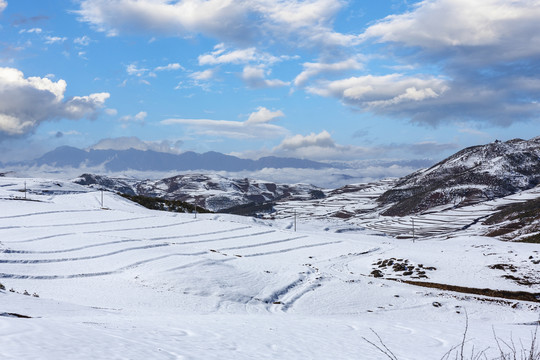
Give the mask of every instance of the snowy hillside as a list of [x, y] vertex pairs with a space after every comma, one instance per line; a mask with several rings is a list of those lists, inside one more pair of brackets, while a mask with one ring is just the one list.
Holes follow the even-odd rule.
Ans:
[[136, 194], [151, 197], [158, 197], [173, 200], [179, 200], [198, 205], [212, 211], [225, 210], [236, 206], [254, 203], [258, 204], [276, 200], [293, 198], [300, 199], [310, 199], [320, 189], [312, 185], [302, 184], [286, 185], [251, 179], [231, 179], [219, 175], [203, 174], [185, 174], [159, 180], [144, 180], [140, 181], [123, 178], [114, 178], [90, 174], [84, 174], [73, 181], [79, 184], [90, 186], [94, 188], [103, 188], [131, 195]]
[[505, 142], [498, 141], [486, 145], [476, 146], [464, 149], [426, 170], [421, 170], [403, 178], [391, 189], [385, 192], [379, 199], [381, 205], [387, 207], [383, 214], [391, 216], [403, 216], [422, 212], [437, 206], [449, 204], [460, 206], [476, 203], [513, 194], [517, 192], [533, 188], [540, 183], [540, 137], [527, 140], [516, 139]]
[[[439, 359], [462, 339], [467, 313], [469, 321], [466, 348], [486, 349], [489, 357], [498, 354], [492, 331], [502, 338], [529, 341], [540, 309], [538, 269], [540, 258], [538, 244], [508, 243], [470, 233], [448, 239], [426, 237], [416, 242], [384, 236], [368, 235], [374, 231], [343, 232], [343, 226], [316, 218], [298, 222], [296, 233], [292, 218], [272, 221], [226, 215], [177, 214], [147, 210], [107, 191], [102, 201], [100, 192], [76, 184], [40, 179], [0, 178], [0, 281], [6, 288], [0, 291], [0, 358], [13, 359], [382, 359], [386, 357], [362, 338], [376, 342], [375, 331], [399, 359]], [[525, 285], [505, 276], [513, 269], [532, 280]], [[439, 290], [436, 285], [452, 285], [453, 291]], [[405, 281], [420, 281], [432, 288], [414, 285]], [[488, 297], [479, 290], [492, 289]], [[372, 193], [383, 191], [384, 185]]]

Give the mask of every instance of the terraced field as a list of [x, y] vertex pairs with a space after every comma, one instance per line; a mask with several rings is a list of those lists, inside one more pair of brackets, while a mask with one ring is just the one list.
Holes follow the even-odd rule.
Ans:
[[333, 223], [336, 227], [351, 231], [356, 230], [367, 229], [379, 234], [408, 239], [414, 238], [420, 240], [424, 238], [468, 236], [484, 235], [489, 232], [489, 228], [482, 225], [482, 221], [503, 205], [521, 203], [528, 200], [540, 198], [540, 188], [536, 188], [516, 194], [478, 204], [461, 207], [444, 206], [411, 216], [397, 217], [381, 216], [380, 214], [384, 209], [379, 208], [376, 199], [392, 185], [392, 181], [383, 181], [378, 183], [352, 185], [342, 192], [329, 191], [325, 199], [305, 201], [291, 201], [279, 203], [276, 207], [276, 213], [267, 216], [279, 219], [293, 219], [296, 215], [297, 221], [309, 221], [314, 220], [324, 223]]

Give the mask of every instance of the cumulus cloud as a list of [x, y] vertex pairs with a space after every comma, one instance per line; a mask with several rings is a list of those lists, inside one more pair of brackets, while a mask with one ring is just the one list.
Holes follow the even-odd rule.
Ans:
[[373, 148], [363, 147], [348, 145], [341, 145], [336, 143], [329, 132], [325, 130], [317, 134], [313, 133], [306, 135], [298, 134], [284, 139], [279, 145], [271, 150], [275, 155], [296, 157], [317, 160], [349, 160], [376, 156], [381, 154], [378, 148]]
[[[400, 63], [414, 61], [421, 69], [423, 65], [439, 67], [446, 90], [441, 92], [432, 86], [419, 87], [400, 98], [385, 99], [390, 101], [414, 99], [416, 101], [397, 101], [384, 103], [385, 107], [378, 107], [375, 111], [388, 115], [408, 118], [424, 124], [435, 125], [445, 120], [486, 122], [505, 126], [514, 122], [537, 118], [540, 107], [535, 100], [540, 96], [539, 77], [534, 69], [538, 67], [540, 58], [540, 8], [536, 0], [511, 1], [499, 0], [473, 1], [457, 0], [431, 0], [418, 2], [411, 11], [398, 15], [391, 15], [367, 28], [361, 37], [363, 41], [390, 45], [388, 49], [393, 50]], [[371, 103], [359, 102], [343, 95], [344, 102], [368, 110], [374, 110]]]
[[203, 119], [167, 119], [160, 122], [164, 125], [185, 125], [196, 134], [201, 135], [239, 139], [257, 139], [283, 137], [287, 135], [288, 131], [283, 127], [270, 123], [285, 115], [280, 111], [271, 111], [263, 107], [259, 107], [256, 112], [251, 113], [245, 122], [238, 121]]
[[271, 111], [264, 107], [258, 107], [257, 111], [250, 114], [246, 123], [251, 124], [261, 124], [270, 122], [275, 120], [281, 117], [284, 117], [284, 113], [280, 110], [276, 111]]
[[273, 88], [287, 86], [291, 83], [276, 79], [266, 79], [266, 75], [271, 72], [267, 70], [262, 66], [245, 66], [242, 73], [242, 78], [245, 83], [248, 87], [255, 88]]
[[192, 34], [201, 34], [222, 40], [240, 43], [254, 43], [263, 38], [281, 41], [294, 40], [297, 46], [332, 45], [350, 45], [358, 37], [338, 33], [332, 30], [332, 22], [336, 14], [344, 5], [343, 0], [309, 0], [305, 1], [291, 0], [276, 1], [272, 0], [236, 1], [222, 0], [82, 0], [78, 12], [81, 21], [87, 22], [112, 36], [125, 32], [132, 32], [160, 34], [176, 36], [184, 36]]
[[8, 4], [6, 0], [0, 0], [0, 13], [6, 8]]
[[148, 114], [144, 111], [140, 111], [135, 115], [127, 115], [120, 118], [120, 121], [122, 122], [129, 123], [127, 122], [143, 123]]
[[[319, 133], [311, 133], [307, 135], [303, 135], [299, 134], [285, 138], [280, 144], [272, 149], [271, 154], [281, 156], [289, 156], [324, 161], [344, 161], [350, 164], [354, 164], [359, 161], [381, 161], [389, 158], [412, 159], [416, 158], [420, 155], [427, 159], [439, 158], [441, 154], [445, 155], [446, 153], [454, 151], [458, 148], [458, 145], [451, 143], [439, 143], [435, 141], [424, 141], [411, 144], [404, 143], [398, 144], [383, 144], [368, 146], [342, 145], [337, 143], [328, 131], [324, 130]], [[407, 166], [412, 165], [407, 162]], [[380, 162], [380, 166], [384, 165]]]
[[314, 86], [308, 87], [308, 91], [326, 97], [336, 97], [348, 104], [356, 106], [362, 109], [371, 110], [382, 108], [392, 107], [398, 104], [416, 102], [431, 98], [436, 98], [449, 89], [446, 80], [440, 78], [430, 77], [421, 78], [417, 77], [407, 77], [400, 74], [389, 74], [391, 75], [377, 76], [370, 75], [359, 77], [352, 77], [347, 79], [332, 81], [323, 81]]
[[46, 36], [45, 39], [45, 43], [48, 44], [62, 43], [66, 41], [67, 39], [66, 37], [48, 36]]
[[140, 68], [135, 64], [130, 64], [126, 66], [126, 71], [129, 75], [134, 76], [140, 77], [144, 75], [148, 72], [148, 69], [146, 68]]
[[154, 71], [163, 71], [182, 70], [186, 70], [178, 63], [171, 63], [165, 66], [159, 66], [154, 69]]
[[274, 56], [266, 53], [260, 53], [253, 47], [245, 49], [240, 49], [227, 52], [224, 44], [220, 43], [214, 47], [214, 51], [208, 54], [200, 55], [198, 58], [199, 65], [237, 64], [242, 64], [251, 62], [268, 63], [274, 63], [280, 61], [280, 58]]
[[23, 73], [16, 68], [0, 68], [0, 134], [4, 136], [18, 136], [26, 134], [32, 131], [42, 122], [55, 119], [64, 118], [71, 119], [94, 118], [109, 97], [109, 93], [97, 93], [86, 96], [79, 96], [63, 99], [67, 84], [64, 80], [53, 81], [47, 78], [33, 77], [25, 78]]
[[462, 75], [456, 79], [428, 76], [406, 76], [399, 73], [381, 76], [364, 76], [332, 81], [321, 81], [306, 88], [308, 92], [326, 97], [336, 97], [344, 103], [364, 111], [369, 111], [379, 115], [407, 118], [414, 122], [425, 125], [436, 126], [444, 121], [461, 122], [465, 121], [486, 122], [502, 126], [507, 126], [516, 121], [524, 121], [537, 116], [540, 111], [540, 103], [528, 100], [540, 97], [540, 89], [526, 88], [517, 85], [515, 79], [505, 78], [487, 79], [470, 75], [469, 77]]
[[88, 46], [92, 40], [87, 36], [85, 34], [84, 36], [75, 38], [73, 41], [75, 44], [83, 46]]
[[33, 28], [29, 29], [22, 29], [18, 32], [21, 34], [26, 33], [31, 33], [38, 34], [42, 33], [43, 30], [40, 28]]
[[[369, 27], [362, 36], [369, 38], [374, 38], [381, 42], [395, 42], [411, 47], [417, 47], [433, 52], [454, 52], [457, 56], [468, 57], [468, 64], [472, 61], [490, 62], [504, 60], [515, 60], [533, 55], [540, 56], [540, 39], [537, 35], [540, 31], [540, 8], [536, 0], [509, 1], [503, 0], [468, 1], [463, 0], [437, 0], [420, 2], [413, 11], [398, 15], [392, 15]], [[484, 55], [488, 53], [492, 56], [473, 58], [477, 55]]]
[[204, 81], [206, 81], [212, 79], [215, 75], [217, 71], [217, 69], [207, 69], [203, 71], [193, 72], [189, 77], [195, 80]]
[[284, 139], [277, 149], [290, 150], [295, 150], [300, 148], [311, 147], [328, 148], [332, 148], [336, 147], [336, 145], [330, 134], [325, 130], [318, 134], [312, 133], [306, 136], [301, 135], [297, 135]]
[[357, 70], [362, 69], [363, 66], [355, 59], [350, 59], [335, 63], [303, 63], [304, 70], [294, 79], [294, 84], [299, 87], [304, 86], [310, 79], [318, 76], [322, 74], [343, 72], [349, 70]]

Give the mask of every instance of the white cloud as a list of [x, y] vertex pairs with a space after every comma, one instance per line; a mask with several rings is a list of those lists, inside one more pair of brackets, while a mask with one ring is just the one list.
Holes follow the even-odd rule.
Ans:
[[148, 69], [144, 68], [138, 68], [136, 64], [128, 64], [126, 68], [126, 72], [130, 75], [140, 77], [144, 75], [147, 71], [148, 73]]
[[350, 160], [368, 157], [369, 156], [380, 156], [380, 149], [336, 144], [331, 135], [331, 134], [324, 130], [318, 134], [312, 133], [306, 136], [298, 134], [284, 139], [279, 145], [272, 149], [273, 155], [295, 157], [316, 160]]
[[315, 160], [332, 161], [343, 161], [350, 162], [363, 161], [379, 159], [381, 161], [386, 158], [394, 156], [398, 158], [404, 159], [408, 158], [413, 159], [419, 155], [426, 157], [438, 158], [440, 154], [455, 150], [458, 145], [451, 143], [440, 143], [433, 141], [424, 141], [411, 144], [402, 143], [396, 144], [365, 146], [345, 145], [337, 144], [328, 131], [324, 130], [319, 133], [311, 133], [307, 135], [303, 135], [299, 134], [285, 138], [280, 144], [272, 149], [273, 155], [303, 158]]
[[225, 45], [222, 43], [215, 46], [214, 51], [209, 54], [200, 55], [198, 58], [199, 65], [203, 66], [206, 65], [231, 64], [243, 64], [251, 62], [267, 63], [271, 64], [280, 61], [281, 59], [266, 53], [260, 53], [253, 47], [245, 49], [236, 50], [225, 53]]
[[276, 79], [266, 79], [265, 76], [271, 72], [265, 70], [264, 66], [245, 66], [243, 70], [242, 78], [248, 87], [255, 88], [271, 88], [287, 86], [291, 83]]
[[110, 116], [116, 116], [118, 113], [119, 112], [115, 109], [111, 108], [108, 108], [104, 110], [105, 113]]
[[144, 120], [147, 116], [147, 112], [142, 111], [138, 113], [134, 116], [134, 119], [137, 121], [144, 121]]
[[40, 28], [33, 28], [29, 29], [21, 29], [19, 32], [20, 34], [25, 33], [33, 33], [38, 34], [42, 33], [42, 29]]
[[25, 78], [22, 72], [14, 68], [0, 68], [0, 136], [19, 136], [29, 133], [42, 122], [59, 118], [78, 119], [85, 117], [93, 119], [109, 97], [109, 93], [97, 93], [86, 96], [77, 96], [64, 100], [64, 95], [67, 85], [64, 80], [52, 81], [48, 78], [32, 77]]
[[345, 71], [350, 70], [357, 70], [362, 69], [363, 66], [355, 59], [350, 59], [335, 63], [303, 63], [304, 70], [294, 79], [294, 84], [299, 87], [303, 86], [312, 78], [316, 77], [321, 74], [332, 73], [336, 73]]
[[193, 72], [193, 73], [189, 75], [189, 77], [195, 80], [202, 81], [207, 81], [211, 79], [215, 76], [215, 74], [217, 71], [217, 69], [205, 69], [207, 70], [197, 72]]
[[45, 38], [45, 43], [48, 44], [62, 43], [66, 41], [68, 39], [65, 37], [47, 36]]
[[[522, 0], [518, 1], [496, 0], [470, 1], [462, 0], [426, 0], [415, 3], [409, 12], [389, 16], [368, 27], [360, 37], [366, 46], [373, 42], [387, 45], [385, 54], [396, 57], [396, 64], [401, 66], [413, 63], [415, 68], [405, 70], [410, 74], [433, 68], [440, 76], [427, 77], [417, 74], [408, 77], [424, 79], [424, 83], [419, 86], [408, 87], [406, 91], [400, 90], [392, 98], [381, 96], [378, 104], [368, 104], [366, 100], [344, 95], [337, 96], [346, 102], [364, 109], [368, 107], [382, 114], [411, 119], [415, 122], [434, 125], [446, 120], [462, 122], [483, 122], [505, 126], [518, 121], [525, 121], [538, 118], [540, 107], [535, 101], [540, 95], [537, 72], [533, 70], [538, 67], [540, 56], [540, 10], [538, 0]], [[442, 87], [425, 83], [434, 79], [443, 81]]]
[[6, 0], [0, 0], [0, 13], [6, 8], [8, 4]]
[[186, 70], [178, 63], [171, 63], [165, 66], [159, 66], [154, 69], [154, 71], [163, 71], [182, 70]]
[[290, 150], [294, 150], [305, 147], [311, 147], [332, 148], [336, 147], [336, 145], [330, 134], [325, 130], [318, 134], [312, 133], [306, 136], [301, 135], [297, 135], [284, 139], [277, 149]]
[[144, 121], [148, 114], [144, 111], [141, 111], [135, 115], [127, 115], [120, 118], [119, 120], [122, 122], [128, 123], [129, 122], [140, 123], [144, 123]]
[[247, 121], [242, 122], [238, 121], [203, 119], [167, 119], [160, 122], [164, 125], [186, 125], [190, 130], [199, 135], [203, 135], [217, 137], [223, 137], [237, 139], [251, 139], [272, 138], [281, 137], [287, 135], [288, 131], [283, 127], [268, 123], [284, 116], [282, 111], [277, 111], [273, 112], [263, 107], [259, 107], [256, 112], [251, 113]]
[[88, 46], [92, 40], [87, 36], [85, 34], [84, 36], [75, 38], [73, 41], [76, 44], [83, 46]]
[[275, 120], [281, 117], [284, 117], [284, 113], [280, 110], [276, 111], [271, 111], [264, 107], [258, 107], [256, 112], [251, 113], [246, 123], [254, 124], [258, 124], [267, 123]]
[[455, 50], [466, 49], [461, 56], [471, 58], [478, 54], [492, 54], [481, 61], [486, 62], [503, 59], [510, 60], [532, 55], [540, 54], [540, 21], [540, 8], [537, 0], [522, 0], [518, 1], [496, 0], [470, 1], [464, 0], [434, 0], [421, 2], [410, 12], [399, 15], [392, 15], [369, 27], [362, 36], [366, 38], [374, 38], [378, 41], [400, 43], [410, 47], [417, 47], [436, 52], [451, 52]]
[[436, 98], [449, 89], [446, 81], [440, 78], [430, 77], [423, 78], [415, 77], [407, 77], [400, 74], [391, 74], [383, 76], [374, 76], [370, 75], [359, 77], [353, 77], [341, 80], [320, 82], [318, 85], [308, 87], [307, 90], [312, 93], [327, 97], [336, 97], [351, 105], [356, 106], [364, 110], [372, 110], [378, 108], [390, 107], [402, 103], [419, 102], [426, 99]]
[[113, 36], [123, 32], [133, 32], [183, 36], [191, 34], [202, 34], [222, 40], [240, 43], [257, 43], [263, 38], [273, 41], [292, 41], [298, 46], [336, 45], [347, 46], [357, 40], [355, 36], [339, 34], [332, 30], [332, 22], [336, 14], [346, 3], [341, 0], [284, 0], [280, 1], [270, 0], [237, 1], [227, 0], [175, 0], [84, 0], [80, 2], [79, 20], [93, 24], [99, 31], [103, 31]]

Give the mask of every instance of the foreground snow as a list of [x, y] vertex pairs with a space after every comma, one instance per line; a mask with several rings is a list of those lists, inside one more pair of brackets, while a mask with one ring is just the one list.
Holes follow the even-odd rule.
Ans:
[[[494, 345], [493, 329], [500, 338], [529, 340], [539, 313], [537, 303], [504, 300], [436, 290], [369, 276], [379, 260], [394, 258], [437, 269], [428, 271], [426, 281], [471, 287], [539, 292], [538, 285], [525, 286], [501, 277], [505, 273], [487, 266], [497, 264], [512, 264], [522, 273], [537, 272], [538, 248], [535, 244], [503, 243], [489, 238], [468, 236], [444, 240], [440, 238], [415, 242], [354, 232], [336, 233], [315, 224], [301, 223], [295, 233], [289, 220], [269, 222], [226, 215], [174, 214], [147, 210], [107, 192], [101, 209], [101, 194], [69, 183], [26, 178], [30, 201], [20, 200], [25, 179], [0, 178], [0, 281], [7, 289], [0, 292], [0, 356], [7, 359], [50, 359], [67, 358], [92, 359], [383, 359], [383, 355], [362, 338], [376, 339], [370, 329], [375, 330], [400, 359], [438, 359], [461, 340], [468, 313], [470, 346], [481, 349]], [[386, 269], [385, 276], [399, 279], [401, 275]]]

